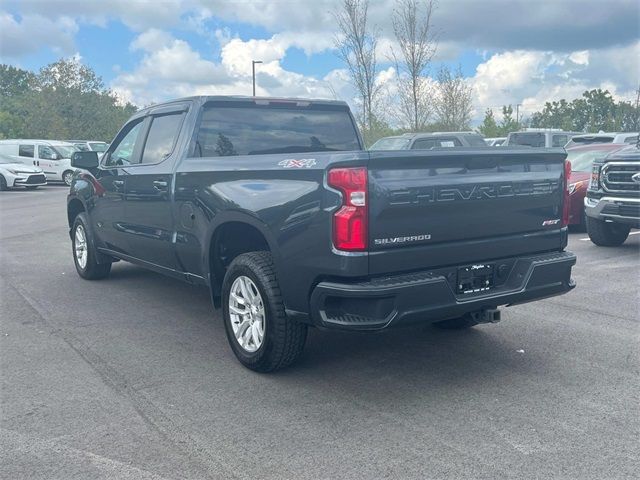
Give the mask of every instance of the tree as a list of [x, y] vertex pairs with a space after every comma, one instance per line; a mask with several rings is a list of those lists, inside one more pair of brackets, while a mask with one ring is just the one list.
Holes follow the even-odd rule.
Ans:
[[502, 107], [503, 118], [500, 124], [500, 130], [501, 136], [505, 136], [512, 132], [520, 131], [521, 127], [520, 123], [513, 118], [513, 107], [510, 105], [506, 106], [506, 105]]
[[478, 128], [479, 133], [488, 138], [500, 137], [502, 132], [495, 119], [494, 114], [492, 109], [487, 109], [485, 112], [485, 116], [482, 123]]
[[357, 90], [362, 110], [360, 122], [364, 131], [373, 128], [375, 106], [380, 87], [376, 83], [377, 66], [376, 53], [377, 42], [379, 34], [377, 28], [370, 29], [368, 22], [368, 0], [343, 0], [341, 10], [334, 13], [339, 32], [334, 41], [338, 51], [338, 55], [347, 65], [352, 82]]
[[434, 0], [425, 0], [424, 5], [417, 0], [397, 0], [396, 7], [393, 12], [392, 19], [393, 30], [400, 49], [400, 55], [392, 51], [393, 58], [398, 76], [398, 91], [400, 106], [399, 112], [401, 123], [416, 131], [424, 129], [433, 110], [429, 101], [429, 88], [424, 74], [435, 53], [437, 47], [436, 38], [432, 26], [432, 17], [434, 6]]
[[471, 118], [472, 106], [472, 87], [464, 80], [460, 66], [455, 72], [446, 66], [442, 66], [437, 75], [437, 80], [436, 95], [434, 103], [434, 108], [437, 118], [437, 122], [443, 129], [456, 131], [459, 130], [468, 130]]
[[88, 67], [73, 59], [69, 60], [63, 59], [44, 67], [37, 74], [5, 65], [0, 65], [0, 87], [3, 93], [0, 109], [0, 137], [11, 138], [30, 138], [63, 139], [78, 138], [110, 141], [121, 126], [135, 111], [136, 107], [130, 104], [121, 105], [113, 92], [105, 88], [101, 79]]
[[589, 91], [585, 91], [582, 96], [569, 102], [564, 99], [557, 101], [547, 102], [542, 110], [533, 114], [531, 123], [533, 127], [552, 128], [560, 128], [567, 130], [591, 132], [606, 131], [638, 131], [639, 126], [640, 106], [634, 105], [627, 101], [615, 101], [608, 90], [594, 89]]
[[4, 65], [0, 65], [0, 98], [4, 99], [21, 95], [29, 91], [29, 89], [33, 88], [36, 82], [36, 76], [31, 72], [3, 64]]

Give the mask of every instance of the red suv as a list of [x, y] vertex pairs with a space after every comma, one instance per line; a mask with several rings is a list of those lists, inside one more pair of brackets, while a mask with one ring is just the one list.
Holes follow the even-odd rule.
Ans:
[[585, 225], [584, 202], [591, 172], [593, 162], [604, 157], [613, 151], [617, 150], [626, 146], [625, 144], [615, 144], [607, 143], [605, 144], [592, 144], [574, 147], [567, 149], [568, 156], [567, 158], [571, 163], [572, 171], [568, 180], [570, 197], [569, 225], [577, 226], [584, 229]]

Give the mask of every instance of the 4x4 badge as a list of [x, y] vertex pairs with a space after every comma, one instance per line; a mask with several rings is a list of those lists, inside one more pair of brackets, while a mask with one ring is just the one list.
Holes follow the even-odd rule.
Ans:
[[640, 183], [640, 172], [635, 174], [631, 177], [634, 182], [639, 183]]

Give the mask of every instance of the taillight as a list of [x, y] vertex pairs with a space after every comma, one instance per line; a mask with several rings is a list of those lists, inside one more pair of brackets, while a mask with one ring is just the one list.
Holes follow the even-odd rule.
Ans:
[[342, 207], [333, 215], [333, 242], [336, 249], [348, 251], [362, 251], [367, 249], [368, 216], [367, 203], [367, 169], [362, 167], [354, 168], [335, 168], [328, 171], [328, 185], [342, 192]]
[[568, 226], [569, 222], [569, 211], [570, 199], [569, 184], [568, 184], [571, 171], [571, 163], [569, 160], [565, 160], [564, 165], [564, 171], [563, 194], [563, 204], [562, 225], [563, 227]]

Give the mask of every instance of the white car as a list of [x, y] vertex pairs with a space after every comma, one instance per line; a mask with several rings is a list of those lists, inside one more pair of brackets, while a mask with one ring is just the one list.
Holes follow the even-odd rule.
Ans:
[[42, 169], [31, 165], [26, 165], [19, 163], [15, 163], [9, 159], [4, 158], [0, 158], [0, 191], [4, 191], [16, 187], [24, 187], [28, 189], [33, 189], [47, 184], [46, 178]]
[[12, 139], [8, 140], [0, 140], [0, 156], [9, 159], [14, 162], [39, 167], [43, 170], [47, 180], [55, 182], [63, 182], [70, 186], [75, 169], [71, 167], [70, 160], [71, 154], [78, 150], [75, 146], [67, 142], [48, 140], [20, 139]]

